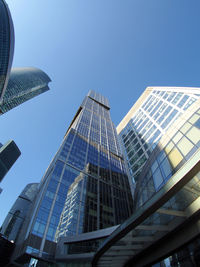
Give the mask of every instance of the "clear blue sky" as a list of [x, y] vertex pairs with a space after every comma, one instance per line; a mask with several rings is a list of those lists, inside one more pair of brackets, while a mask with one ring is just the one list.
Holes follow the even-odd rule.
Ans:
[[15, 50], [13, 66], [33, 66], [43, 69], [51, 78], [50, 91], [29, 101], [0, 117], [0, 142], [4, 143], [10, 139], [15, 140], [22, 154], [0, 185], [3, 189], [0, 199], [0, 225], [11, 206], [26, 184], [33, 182], [39, 182], [62, 141], [63, 136], [84, 96], [85, 96], [90, 88], [108, 97], [111, 107], [111, 115], [116, 126], [147, 86], [200, 86], [200, 0], [72, 0], [7, 0], [13, 19], [15, 30]]

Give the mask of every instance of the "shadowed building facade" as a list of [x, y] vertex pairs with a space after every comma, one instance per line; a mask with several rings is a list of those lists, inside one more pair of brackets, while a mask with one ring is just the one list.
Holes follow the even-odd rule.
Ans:
[[14, 31], [12, 19], [10, 13], [8, 6], [4, 0], [0, 0], [0, 15], [1, 13], [0, 20], [0, 71], [0, 104], [2, 100], [6, 89], [9, 77], [13, 58], [14, 50]]
[[55, 249], [55, 239], [61, 236], [70, 236], [102, 229], [122, 223], [127, 218], [132, 214], [132, 198], [130, 190], [129, 183], [122, 155], [118, 142], [116, 131], [110, 117], [110, 108], [107, 99], [93, 91], [90, 91], [79, 108], [69, 128], [59, 149], [48, 168], [39, 186], [39, 192], [35, 201], [34, 207], [31, 213], [31, 220], [27, 225], [24, 235], [25, 242], [20, 248], [20, 253], [16, 252], [17, 256], [21, 255], [18, 260], [23, 260], [24, 255], [29, 255], [33, 257], [47, 257], [54, 253]]
[[47, 74], [42, 71], [39, 69], [31, 67], [24, 67], [22, 68], [12, 68], [11, 72], [7, 87], [4, 94], [2, 101], [0, 105], [0, 113], [2, 114], [21, 104], [30, 99], [40, 94], [49, 90], [48, 83], [51, 81]]

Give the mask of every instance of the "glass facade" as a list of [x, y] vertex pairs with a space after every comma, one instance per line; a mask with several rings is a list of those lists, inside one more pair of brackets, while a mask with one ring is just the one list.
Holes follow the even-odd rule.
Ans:
[[[181, 115], [174, 121], [155, 147], [146, 163], [145, 164], [136, 184], [136, 188], [134, 194], [134, 211], [131, 217], [121, 225], [106, 239], [97, 252], [93, 261], [94, 266], [99, 265], [119, 266], [117, 262], [124, 266], [152, 266], [151, 264], [161, 259], [165, 260], [154, 266], [198, 266], [199, 254], [199, 226], [200, 176], [199, 160], [200, 156], [200, 99], [198, 99]], [[169, 258], [165, 259], [168, 255], [172, 255]]]
[[107, 99], [91, 90], [84, 100], [73, 120], [56, 155], [52, 161], [43, 178], [40, 185], [40, 192], [36, 201], [31, 223], [30, 223], [27, 235], [30, 233], [41, 240], [40, 245], [32, 242], [29, 247], [29, 252], [32, 246], [34, 252], [37, 248], [40, 254], [48, 252], [49, 247], [44, 244], [54, 241], [60, 236], [75, 235], [81, 233], [93, 231], [115, 225], [122, 222], [132, 214], [132, 198], [130, 190], [129, 183], [119, 145], [115, 128], [110, 117], [109, 107]]
[[12, 69], [7, 87], [3, 97], [3, 99], [0, 105], [0, 113], [4, 113], [15, 107], [32, 98], [40, 94], [49, 90], [48, 83], [51, 81], [49, 77], [42, 71], [38, 69], [26, 67], [27, 68], [16, 68]]
[[2, 99], [6, 88], [9, 76], [12, 62], [13, 58], [14, 48], [14, 32], [12, 20], [8, 7], [5, 1], [1, 0], [0, 3], [0, 15], [1, 13], [0, 20], [0, 71], [0, 103]]
[[120, 139], [128, 164], [129, 169], [134, 183], [137, 181], [139, 176], [142, 171], [144, 165], [161, 138], [176, 119], [181, 115], [195, 102], [199, 99], [200, 88], [184, 88], [160, 87], [150, 88], [148, 87], [145, 91], [142, 98], [134, 105], [138, 107], [132, 108], [126, 123], [123, 127], [119, 125], [117, 129]]
[[[195, 110], [191, 113], [185, 113], [177, 123], [174, 123], [172, 128], [168, 130], [166, 134], [160, 141], [158, 145], [152, 154], [146, 165], [139, 178], [138, 185], [136, 188], [135, 201], [137, 208], [144, 205], [155, 193], [160, 190], [163, 186], [173, 175], [177, 170], [181, 168], [200, 147], [200, 110], [197, 105]], [[170, 208], [174, 207], [174, 202]]]
[[22, 230], [28, 211], [36, 195], [38, 187], [38, 183], [31, 183], [33, 184], [28, 184], [19, 196], [12, 207], [5, 219], [2, 225], [1, 229], [1, 233], [9, 240], [16, 242], [21, 230]]

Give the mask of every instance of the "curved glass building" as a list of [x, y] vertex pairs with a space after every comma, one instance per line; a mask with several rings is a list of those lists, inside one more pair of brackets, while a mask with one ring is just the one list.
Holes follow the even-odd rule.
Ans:
[[17, 106], [26, 101], [40, 94], [49, 90], [48, 84], [51, 80], [46, 73], [39, 69], [31, 67], [25, 67], [21, 68], [14, 68], [12, 69], [7, 87], [3, 97], [2, 103], [0, 105], [0, 113], [2, 114]]
[[9, 9], [7, 5], [4, 0], [0, 0], [0, 15], [1, 13], [0, 20], [0, 71], [0, 104], [1, 102], [7, 86], [8, 81], [12, 63], [14, 50], [14, 31], [13, 24]]

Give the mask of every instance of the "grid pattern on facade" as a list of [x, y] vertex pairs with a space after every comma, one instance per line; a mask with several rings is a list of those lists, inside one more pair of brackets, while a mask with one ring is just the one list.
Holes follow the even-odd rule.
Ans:
[[15, 107], [36, 96], [48, 90], [49, 90], [48, 84], [51, 80], [50, 79], [45, 73], [38, 69], [34, 68], [30, 68], [26, 67], [28, 68], [18, 68], [12, 69], [9, 80], [3, 99], [2, 103], [0, 105], [0, 109], [2, 113], [4, 113]]
[[149, 157], [151, 153], [158, 143], [160, 139], [174, 121], [188, 109], [193, 103], [199, 99], [200, 94], [199, 89], [196, 94], [194, 93], [190, 93], [182, 88], [170, 90], [157, 88], [156, 91], [152, 89], [137, 111], [132, 114], [131, 118], [127, 124], [124, 128], [120, 133], [121, 144], [124, 149], [128, 163], [130, 172], [134, 180], [137, 181], [145, 163]]
[[93, 231], [115, 225], [120, 223], [130, 216], [132, 209], [132, 199], [128, 179], [126, 172], [119, 145], [115, 128], [111, 120], [107, 101], [102, 97], [96, 95], [93, 101], [93, 91], [89, 95], [85, 98], [77, 115], [66, 135], [59, 150], [42, 180], [40, 195], [35, 207], [36, 211], [31, 229], [31, 233], [42, 238], [42, 242], [40, 247], [40, 251], [44, 251], [44, 247], [45, 240], [53, 241], [63, 235], [73, 235], [85, 232]]
[[186, 116], [180, 120], [177, 121], [173, 126], [161, 140], [154, 153], [154, 159], [150, 162], [148, 167], [144, 168], [148, 171], [143, 170], [139, 179], [139, 183], [138, 187], [136, 191], [136, 196], [135, 203], [137, 203], [137, 207], [141, 206], [152, 197], [153, 194], [158, 191], [183, 164], [190, 159], [191, 156], [197, 151], [200, 146], [200, 109], [196, 109], [189, 117]]

